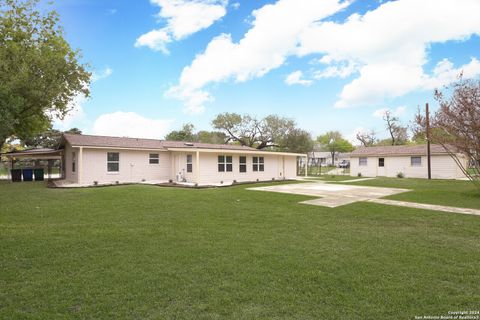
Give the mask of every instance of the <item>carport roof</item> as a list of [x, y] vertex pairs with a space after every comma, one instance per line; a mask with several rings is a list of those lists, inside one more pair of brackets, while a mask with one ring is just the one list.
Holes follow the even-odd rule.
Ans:
[[11, 157], [35, 158], [45, 158], [50, 156], [53, 157], [60, 157], [63, 151], [62, 149], [37, 148], [33, 149], [21, 150], [4, 153], [3, 152], [2, 156]]

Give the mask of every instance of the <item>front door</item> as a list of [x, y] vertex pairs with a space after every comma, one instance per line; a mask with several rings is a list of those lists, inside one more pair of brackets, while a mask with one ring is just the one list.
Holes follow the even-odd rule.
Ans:
[[385, 158], [381, 157], [383, 158], [378, 158], [377, 169], [377, 176], [386, 176], [385, 165]]

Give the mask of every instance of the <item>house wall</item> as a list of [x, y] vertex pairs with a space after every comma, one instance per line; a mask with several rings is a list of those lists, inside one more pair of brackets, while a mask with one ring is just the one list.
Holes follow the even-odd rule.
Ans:
[[[291, 179], [296, 177], [296, 156], [261, 155], [247, 154], [246, 155], [238, 154], [231, 154], [233, 159], [233, 172], [218, 172], [218, 155], [231, 155], [227, 153], [200, 153], [200, 179], [199, 183], [203, 184], [218, 183], [222, 181], [225, 183], [231, 183], [234, 179], [238, 182], [255, 181], [258, 179], [260, 181], [270, 181], [273, 177], [277, 180], [286, 179]], [[264, 157], [264, 171], [253, 172], [253, 157], [256, 156]], [[247, 172], [243, 173], [239, 172], [239, 156], [246, 156], [247, 164]]]
[[[167, 180], [171, 178], [171, 161], [169, 152], [156, 151], [134, 150], [102, 149], [95, 149], [83, 148], [83, 161], [81, 183], [93, 183], [93, 181], [113, 183], [117, 181], [122, 182], [139, 182], [143, 179], [148, 180]], [[107, 172], [107, 152], [119, 152], [119, 172]], [[159, 153], [159, 164], [149, 164], [149, 153]]]
[[[65, 180], [66, 180], [72, 183], [78, 183], [78, 160], [79, 148], [73, 148], [67, 143], [65, 146], [64, 151], [65, 149], [64, 161], [63, 165], [65, 168]], [[76, 164], [76, 170], [74, 173], [72, 170], [72, 153], [75, 152], [77, 161]]]
[[[351, 176], [357, 176], [360, 172], [362, 176], [369, 177], [383, 176], [390, 177], [396, 177], [399, 172], [403, 173], [406, 178], [428, 178], [427, 165], [427, 156], [421, 156], [421, 166], [411, 166], [411, 156], [395, 156], [375, 157], [369, 156], [367, 159], [367, 166], [359, 166], [359, 157], [352, 157], [350, 170]], [[432, 178], [437, 179], [450, 179], [463, 178], [464, 176], [453, 159], [448, 155], [432, 155], [431, 160], [431, 166]], [[378, 166], [378, 158], [384, 158], [385, 160], [383, 168]]]

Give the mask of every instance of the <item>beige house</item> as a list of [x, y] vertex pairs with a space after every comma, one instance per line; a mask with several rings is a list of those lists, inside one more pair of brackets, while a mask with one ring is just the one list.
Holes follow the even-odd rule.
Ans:
[[[350, 170], [351, 176], [355, 176], [376, 177], [378, 176], [395, 177], [401, 172], [407, 178], [428, 178], [427, 163], [427, 145], [418, 145], [416, 146], [392, 146], [362, 147], [355, 150], [351, 153], [351, 165]], [[431, 168], [432, 178], [437, 179], [457, 179], [465, 177], [463, 173], [452, 158], [442, 146], [438, 145], [431, 145]], [[461, 154], [457, 155], [466, 168], [467, 162], [467, 158]]]
[[230, 184], [235, 182], [282, 180], [296, 178], [297, 174], [297, 157], [307, 157], [303, 154], [263, 151], [248, 147], [236, 145], [223, 145], [131, 138], [65, 134], [63, 139], [64, 157], [64, 175], [66, 182], [77, 184], [140, 182], [144, 181], [170, 181], [192, 183], [203, 185], [209, 185]]

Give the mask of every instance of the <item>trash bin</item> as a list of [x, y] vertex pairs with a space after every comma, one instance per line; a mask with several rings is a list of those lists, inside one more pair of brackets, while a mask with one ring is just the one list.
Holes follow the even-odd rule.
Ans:
[[42, 168], [36, 168], [38, 169], [34, 169], [33, 174], [34, 172], [34, 177], [35, 181], [44, 181], [44, 169]]
[[22, 170], [20, 169], [11, 169], [11, 178], [12, 182], [21, 182], [22, 180]]
[[33, 181], [33, 169], [23, 169], [22, 171], [23, 177], [23, 181]]

